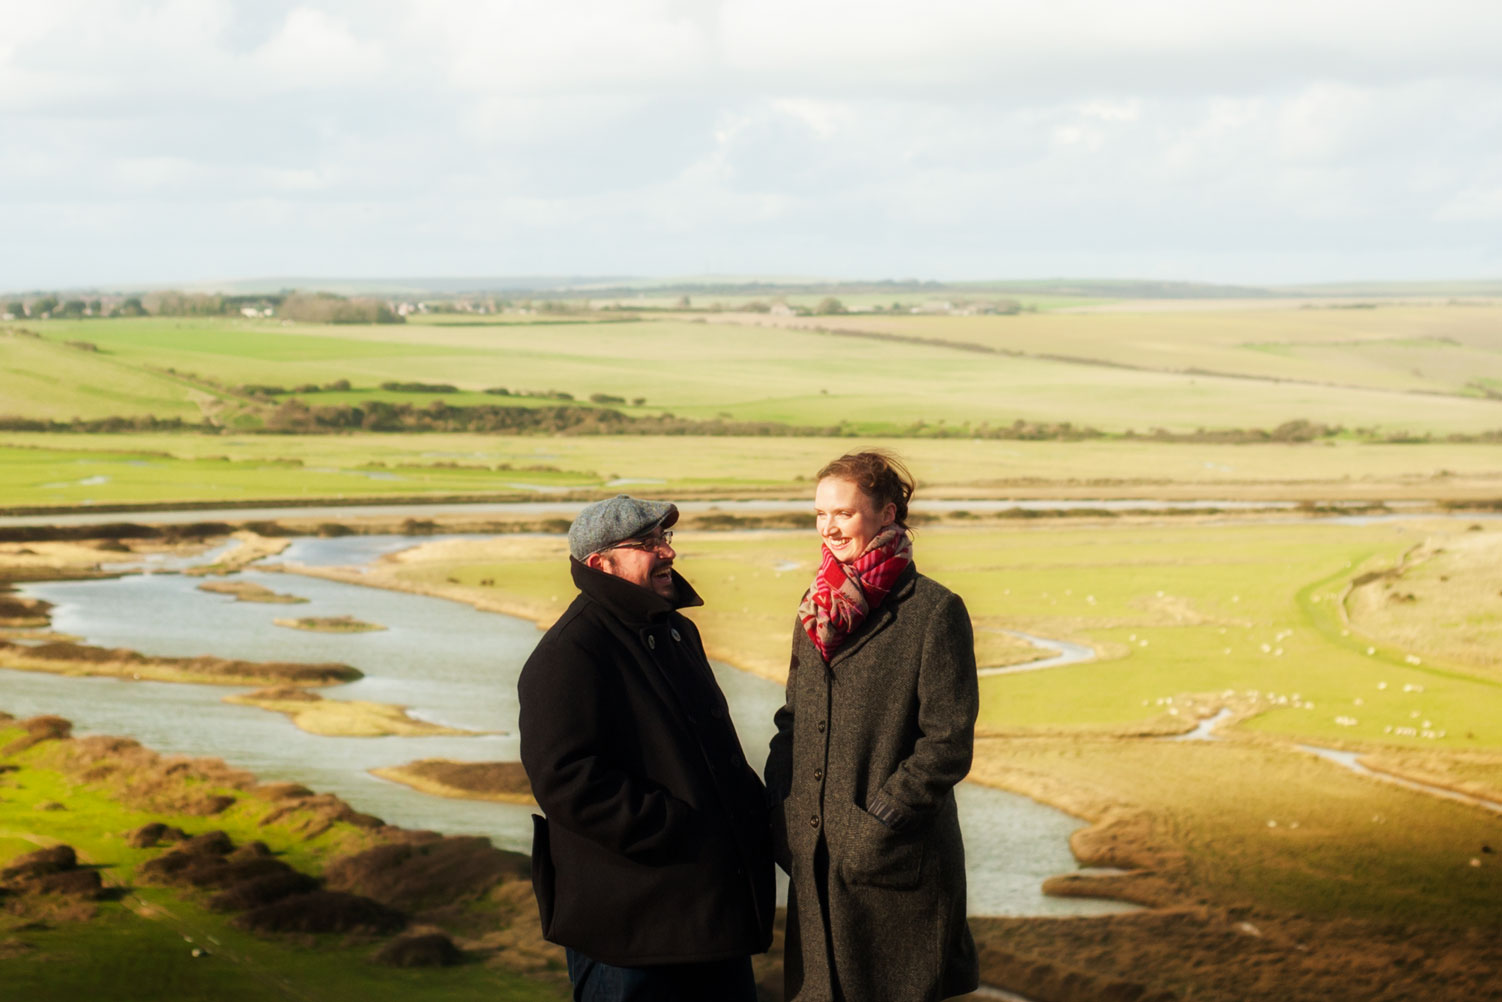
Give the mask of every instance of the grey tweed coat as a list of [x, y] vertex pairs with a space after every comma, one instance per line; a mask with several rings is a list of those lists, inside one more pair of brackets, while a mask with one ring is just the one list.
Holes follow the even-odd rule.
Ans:
[[828, 667], [800, 625], [796, 625], [784, 707], [778, 711], [765, 776], [774, 807], [777, 855], [791, 877], [785, 951], [785, 985], [788, 1002], [917, 1002], [966, 994], [979, 984], [976, 951], [966, 919], [965, 857], [953, 788], [970, 770], [979, 691], [970, 620], [962, 599], [909, 566], [879, 609], [836, 651]]

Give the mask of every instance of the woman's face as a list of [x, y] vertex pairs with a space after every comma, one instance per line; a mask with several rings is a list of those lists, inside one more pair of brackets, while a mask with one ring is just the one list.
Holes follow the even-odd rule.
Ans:
[[889, 502], [878, 511], [873, 500], [853, 482], [839, 477], [826, 477], [817, 484], [815, 499], [816, 528], [823, 542], [839, 562], [848, 563], [861, 555], [874, 537], [896, 521], [896, 506]]

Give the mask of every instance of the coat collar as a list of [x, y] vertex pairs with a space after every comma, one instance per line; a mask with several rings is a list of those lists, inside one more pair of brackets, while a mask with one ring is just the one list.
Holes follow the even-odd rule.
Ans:
[[621, 621], [630, 624], [645, 624], [662, 618], [675, 610], [703, 605], [703, 600], [687, 581], [674, 569], [671, 574], [675, 587], [675, 598], [671, 601], [663, 598], [650, 589], [591, 567], [572, 557], [570, 562], [573, 581], [583, 594], [604, 606]]
[[882, 603], [836, 651], [828, 663], [830, 670], [847, 659], [888, 626], [895, 617], [897, 605], [912, 594], [918, 574], [914, 563], [910, 563], [899, 576], [892, 589]]

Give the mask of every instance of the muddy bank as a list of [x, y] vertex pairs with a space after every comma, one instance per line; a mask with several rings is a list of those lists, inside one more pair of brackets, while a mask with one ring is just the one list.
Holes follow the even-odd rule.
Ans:
[[277, 618], [272, 621], [274, 625], [285, 628], [328, 633], [359, 633], [386, 630], [385, 626], [360, 620], [348, 615], [330, 617]]
[[280, 687], [223, 697], [225, 702], [253, 706], [287, 715], [297, 727], [310, 733], [335, 737], [372, 737], [391, 736], [414, 737], [477, 735], [491, 732], [466, 730], [432, 723], [411, 717], [406, 707], [363, 701], [329, 700], [304, 688]]
[[378, 777], [409, 786], [422, 792], [440, 796], [531, 805], [535, 804], [527, 777], [519, 762], [459, 762], [443, 759], [418, 760], [402, 766], [370, 770]]
[[0, 640], [0, 667], [28, 671], [39, 671], [65, 675], [114, 677], [126, 680], [148, 680], [239, 686], [328, 686], [363, 678], [363, 673], [351, 666], [335, 663], [252, 662], [207, 656], [191, 657], [150, 657], [127, 649], [110, 649], [67, 642], [52, 642], [31, 646]]
[[258, 584], [241, 581], [213, 581], [199, 585], [198, 589], [209, 593], [229, 595], [237, 601], [268, 604], [303, 604], [309, 600], [303, 597], [275, 592]]
[[290, 544], [290, 539], [266, 536], [242, 529], [234, 533], [232, 538], [238, 542], [235, 547], [222, 555], [211, 564], [191, 567], [182, 572], [191, 576], [226, 575], [236, 573], [252, 563], [280, 553]]

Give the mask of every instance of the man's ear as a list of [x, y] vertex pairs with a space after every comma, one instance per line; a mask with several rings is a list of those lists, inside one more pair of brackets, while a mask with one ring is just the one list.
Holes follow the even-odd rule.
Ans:
[[583, 562], [587, 566], [597, 570], [604, 570], [604, 558], [601, 553], [596, 552], [588, 555]]

